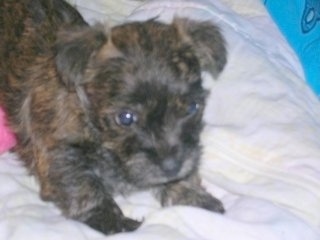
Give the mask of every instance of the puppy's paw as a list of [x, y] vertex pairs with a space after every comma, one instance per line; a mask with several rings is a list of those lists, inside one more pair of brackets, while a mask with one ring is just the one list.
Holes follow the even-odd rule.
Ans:
[[133, 231], [140, 227], [140, 224], [141, 226], [142, 222], [129, 218], [126, 218], [124, 219], [123, 220], [123, 230], [124, 232], [128, 232]]
[[200, 180], [197, 176], [193, 176], [186, 180], [166, 185], [166, 186], [160, 189], [158, 197], [160, 198], [161, 203], [163, 206], [176, 205], [183, 205], [199, 207], [205, 209], [215, 212], [220, 213], [224, 213], [225, 211], [222, 202], [207, 192], [200, 184]]
[[201, 192], [203, 193], [195, 193], [194, 200], [194, 205], [211, 211], [223, 214], [225, 211], [224, 207], [221, 201], [206, 192]]
[[121, 216], [122, 217], [116, 216], [112, 216], [111, 218], [110, 214], [105, 214], [101, 213], [92, 217], [86, 221], [84, 222], [87, 224], [91, 227], [106, 234], [111, 234], [123, 232], [130, 232], [136, 230], [141, 224], [141, 222], [128, 218]]
[[107, 206], [98, 207], [90, 211], [90, 212], [86, 214], [90, 216], [84, 221], [84, 222], [91, 227], [106, 234], [111, 234], [123, 232], [130, 232], [136, 230], [140, 226], [142, 222], [137, 221], [133, 219], [125, 217], [118, 206], [114, 205], [113, 207]]
[[202, 188], [196, 190], [196, 189], [185, 188], [181, 193], [182, 193], [180, 197], [175, 196], [177, 200], [175, 204], [187, 205], [192, 206], [198, 207], [209, 210], [214, 212], [221, 213], [221, 214], [225, 212], [222, 202], [208, 193]]

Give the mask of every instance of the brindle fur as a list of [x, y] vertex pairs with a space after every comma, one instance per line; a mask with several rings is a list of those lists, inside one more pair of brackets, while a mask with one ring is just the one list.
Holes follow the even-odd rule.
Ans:
[[[115, 194], [125, 194], [144, 189], [152, 189], [163, 205], [181, 204], [197, 206], [218, 212], [224, 212], [221, 202], [209, 194], [201, 187], [198, 168], [201, 151], [199, 136], [202, 126], [202, 114], [207, 94], [201, 86], [200, 70], [209, 70], [216, 76], [223, 68], [226, 61], [226, 52], [223, 39], [217, 27], [207, 22], [200, 23], [184, 19], [175, 19], [171, 25], [161, 24], [155, 20], [129, 23], [107, 30], [101, 25], [89, 27], [75, 9], [61, 0], [0, 0], [0, 103], [6, 110], [11, 128], [15, 131], [19, 143], [15, 149], [30, 171], [40, 181], [42, 199], [54, 202], [63, 212], [65, 216], [81, 221], [107, 234], [136, 229], [141, 223], [123, 215], [113, 198]], [[119, 112], [129, 110], [137, 115], [136, 122], [129, 126], [122, 126], [117, 120]], [[190, 106], [198, 107], [190, 110]]]

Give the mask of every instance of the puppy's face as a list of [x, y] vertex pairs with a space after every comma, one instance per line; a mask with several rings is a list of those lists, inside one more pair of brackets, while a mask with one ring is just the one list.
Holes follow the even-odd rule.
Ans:
[[[183, 178], [197, 169], [201, 151], [199, 144], [199, 135], [202, 128], [202, 114], [205, 102], [206, 93], [201, 84], [201, 70], [206, 64], [212, 66], [214, 74], [220, 72], [225, 62], [225, 52], [223, 41], [216, 28], [210, 27], [218, 37], [218, 42], [212, 38], [214, 48], [219, 47], [221, 56], [216, 59], [209, 51], [214, 51], [202, 42], [207, 48], [209, 59], [203, 59], [204, 53], [199, 50], [195, 39], [185, 26], [184, 22], [167, 25], [151, 21], [146, 23], [133, 23], [113, 28], [108, 37], [98, 31], [93, 33], [86, 33], [76, 40], [68, 41], [69, 47], [64, 43], [58, 53], [57, 58], [59, 71], [64, 73], [66, 85], [73, 85], [77, 89], [81, 88], [79, 98], [83, 100], [91, 120], [99, 131], [99, 137], [104, 148], [111, 152], [125, 178], [131, 183], [139, 187], [148, 187]], [[69, 51], [74, 52], [78, 45], [93, 49], [81, 50], [90, 55], [80, 67], [74, 65], [68, 66], [61, 64], [67, 56], [70, 63]], [[95, 47], [86, 39], [95, 38]], [[87, 47], [82, 44], [83, 38], [87, 41]], [[97, 44], [97, 38], [101, 43]]]
[[154, 52], [141, 54], [140, 50], [123, 58], [109, 60], [101, 68], [94, 77], [95, 81], [87, 85], [86, 90], [95, 112], [99, 118], [98, 122], [102, 129], [103, 139], [103, 145], [110, 150], [117, 156], [126, 176], [132, 181], [139, 185], [158, 184], [183, 177], [196, 168], [200, 156], [199, 141], [199, 133], [201, 129], [201, 117], [205, 99], [205, 93], [201, 85], [199, 64], [194, 54], [190, 53], [188, 57], [184, 56], [173, 56], [179, 54], [176, 49], [171, 49], [167, 52], [165, 58], [161, 56], [163, 49], [158, 49]]

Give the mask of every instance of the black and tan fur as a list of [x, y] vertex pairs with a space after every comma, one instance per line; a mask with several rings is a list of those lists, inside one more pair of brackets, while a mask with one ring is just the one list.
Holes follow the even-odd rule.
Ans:
[[199, 142], [199, 135], [202, 128], [202, 114], [207, 94], [201, 86], [201, 70], [209, 70], [215, 75], [220, 73], [226, 63], [226, 52], [223, 39], [217, 27], [207, 22], [200, 23], [184, 19], [176, 19], [169, 25], [152, 20], [121, 25], [108, 30], [101, 25], [89, 27], [76, 10], [61, 0], [0, 0], [0, 103], [7, 113], [10, 126], [17, 135], [18, 143], [15, 149], [32, 174], [36, 176], [41, 186], [41, 197], [56, 204], [67, 217], [81, 221], [106, 234], [137, 229], [140, 223], [124, 216], [112, 196], [151, 188], [163, 206], [180, 204], [196, 206], [219, 212], [224, 212], [221, 202], [210, 195], [201, 186], [198, 171], [201, 149]]

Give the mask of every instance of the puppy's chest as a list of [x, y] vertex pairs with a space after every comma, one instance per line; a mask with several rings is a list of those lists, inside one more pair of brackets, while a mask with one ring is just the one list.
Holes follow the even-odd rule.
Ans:
[[102, 178], [103, 184], [108, 191], [111, 189], [113, 189], [111, 191], [113, 195], [121, 195], [125, 196], [137, 191], [140, 190], [138, 187], [128, 181], [122, 176], [118, 176], [115, 178], [109, 178], [107, 174], [104, 174]]
[[141, 189], [135, 185], [135, 184], [128, 180], [123, 172], [119, 167], [114, 167], [112, 163], [108, 162], [108, 163], [102, 161], [99, 165], [100, 166], [95, 166], [93, 169], [94, 174], [97, 176], [103, 185], [107, 192], [113, 195], [128, 195]]

